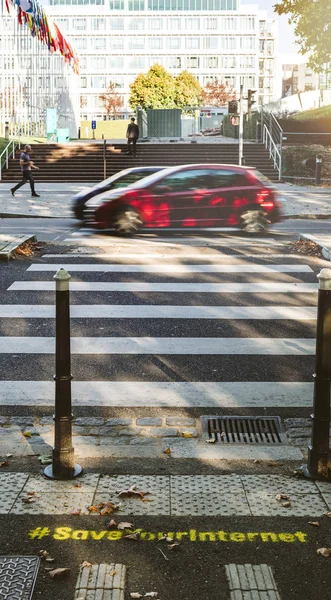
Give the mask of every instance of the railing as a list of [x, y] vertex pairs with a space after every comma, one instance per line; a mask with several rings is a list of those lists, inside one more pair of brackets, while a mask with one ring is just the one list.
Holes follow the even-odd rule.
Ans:
[[[2, 170], [4, 166], [7, 170], [8, 168], [9, 160], [10, 156], [15, 156], [15, 141], [11, 140], [0, 155], [0, 182], [2, 179]], [[11, 145], [12, 146], [12, 150], [10, 150]]]
[[263, 143], [269, 152], [269, 156], [273, 161], [274, 168], [278, 171], [279, 182], [282, 178], [282, 146], [275, 143], [275, 142], [266, 124], [264, 124], [263, 129]]

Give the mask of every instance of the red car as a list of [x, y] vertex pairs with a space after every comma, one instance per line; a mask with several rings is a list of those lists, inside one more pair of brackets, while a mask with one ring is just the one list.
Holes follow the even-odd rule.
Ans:
[[164, 169], [125, 188], [110, 192], [105, 201], [95, 210], [95, 221], [98, 228], [104, 229], [113, 228], [119, 233], [130, 234], [137, 232], [140, 228], [195, 227], [205, 228], [212, 227], [241, 227], [245, 232], [254, 233], [264, 231], [270, 223], [278, 222], [281, 216], [280, 207], [270, 181], [260, 173], [252, 168], [215, 164], [200, 164], [173, 167]]

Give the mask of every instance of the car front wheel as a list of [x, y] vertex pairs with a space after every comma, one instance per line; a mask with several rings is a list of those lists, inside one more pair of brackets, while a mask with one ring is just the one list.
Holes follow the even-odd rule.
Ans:
[[260, 233], [265, 233], [267, 230], [269, 222], [266, 218], [264, 211], [260, 210], [253, 209], [249, 209], [242, 213], [240, 217], [240, 225], [241, 229], [247, 233], [251, 234]]
[[142, 224], [141, 218], [138, 212], [133, 209], [128, 207], [117, 212], [114, 217], [112, 225], [116, 232], [122, 235], [131, 235], [137, 232], [140, 228]]

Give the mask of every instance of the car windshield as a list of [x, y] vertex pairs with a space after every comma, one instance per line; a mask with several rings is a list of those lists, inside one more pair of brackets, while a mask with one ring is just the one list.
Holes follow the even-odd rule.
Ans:
[[133, 184], [138, 181], [160, 170], [161, 169], [146, 169], [128, 172], [117, 179], [113, 176], [105, 180], [96, 186], [98, 188], [102, 188], [106, 190], [112, 189], [123, 188]]
[[272, 183], [266, 176], [256, 169], [253, 169], [249, 171], [262, 183], [269, 186], [272, 186]]

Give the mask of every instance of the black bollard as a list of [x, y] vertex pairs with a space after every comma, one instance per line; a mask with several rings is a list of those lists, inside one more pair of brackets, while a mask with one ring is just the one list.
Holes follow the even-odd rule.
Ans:
[[82, 473], [82, 467], [74, 463], [74, 449], [72, 445], [72, 421], [73, 417], [71, 411], [71, 380], [70, 323], [69, 285], [70, 275], [66, 270], [61, 268], [54, 277], [56, 285], [56, 373], [54, 377], [55, 381], [55, 441], [52, 456], [52, 464], [45, 468], [44, 473], [48, 478], [63, 480], [70, 480]]
[[304, 465], [301, 470], [305, 476], [310, 478], [331, 481], [331, 454], [329, 445], [330, 415], [330, 394], [331, 372], [331, 269], [322, 269], [318, 276], [319, 280], [317, 323], [316, 354], [316, 372], [314, 375], [314, 397], [312, 421], [312, 433], [311, 444], [308, 449], [308, 459], [307, 466]]
[[315, 184], [318, 185], [321, 183], [322, 162], [322, 158], [318, 156], [316, 158], [315, 178]]

